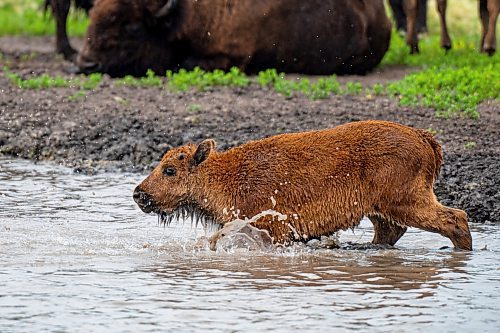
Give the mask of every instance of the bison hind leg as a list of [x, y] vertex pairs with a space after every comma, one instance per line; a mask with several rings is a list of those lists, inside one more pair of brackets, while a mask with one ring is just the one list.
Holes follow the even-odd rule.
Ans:
[[399, 239], [403, 236], [407, 229], [406, 227], [397, 224], [387, 220], [379, 216], [369, 216], [370, 221], [374, 224], [374, 237], [372, 243], [375, 244], [386, 244], [394, 246]]

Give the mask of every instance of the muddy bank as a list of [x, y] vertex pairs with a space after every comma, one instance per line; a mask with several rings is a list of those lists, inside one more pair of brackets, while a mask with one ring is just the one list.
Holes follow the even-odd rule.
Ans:
[[[136, 88], [115, 85], [112, 79], [106, 78], [97, 89], [77, 98], [69, 98], [78, 90], [69, 88], [38, 90], [20, 90], [14, 86], [0, 73], [0, 154], [25, 158], [50, 160], [72, 166], [75, 170], [92, 172], [98, 168], [148, 172], [166, 149], [188, 142], [196, 142], [209, 137], [217, 139], [219, 149], [225, 149], [249, 140], [280, 133], [332, 127], [346, 122], [367, 119], [384, 119], [422, 128], [432, 129], [443, 146], [446, 164], [436, 185], [437, 196], [444, 204], [465, 209], [474, 222], [500, 222], [500, 110], [500, 102], [490, 102], [480, 106], [480, 120], [460, 119], [443, 120], [434, 118], [434, 110], [400, 107], [394, 99], [361, 95], [355, 96], [333, 96], [325, 100], [313, 101], [301, 96], [286, 99], [273, 91], [253, 85], [243, 89], [214, 88], [204, 92], [175, 93], [162, 88]], [[11, 39], [0, 39], [3, 64], [7, 63], [12, 71], [24, 75], [31, 73], [65, 74], [70, 65], [51, 54], [50, 41], [41, 39]], [[368, 85], [402, 77], [410, 69], [390, 68], [362, 77], [340, 78], [358, 81]], [[31, 40], [33, 44], [34, 55], [29, 52]], [[16, 48], [17, 42], [23, 47]]]

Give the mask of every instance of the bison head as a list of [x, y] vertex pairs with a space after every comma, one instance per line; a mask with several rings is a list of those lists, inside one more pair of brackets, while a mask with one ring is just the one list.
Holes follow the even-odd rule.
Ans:
[[161, 75], [175, 60], [170, 46], [176, 24], [179, 20], [180, 6], [177, 0], [97, 0], [90, 13], [90, 24], [86, 33], [84, 45], [77, 58], [77, 64], [81, 72], [85, 73], [100, 72], [108, 73], [112, 76], [121, 76], [128, 74], [139, 76], [144, 75], [149, 68]]
[[141, 184], [137, 186], [134, 192], [133, 197], [135, 201], [142, 210], [147, 213], [157, 213], [163, 223], [169, 223], [174, 216], [187, 215], [198, 218], [202, 217], [212, 219], [211, 213], [203, 209], [204, 203], [200, 201], [200, 196], [201, 186], [199, 179], [198, 170], [201, 164], [205, 162], [215, 147], [215, 142], [212, 140], [205, 140], [197, 146], [192, 144], [173, 149], [166, 153], [159, 164], [145, 180]]

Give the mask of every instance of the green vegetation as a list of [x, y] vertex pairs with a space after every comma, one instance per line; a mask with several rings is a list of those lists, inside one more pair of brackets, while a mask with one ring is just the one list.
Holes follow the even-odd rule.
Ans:
[[477, 105], [483, 101], [489, 99], [498, 99], [500, 95], [500, 63], [480, 67], [467, 66], [456, 68], [435, 66], [413, 74], [406, 76], [403, 80], [389, 84], [387, 89], [391, 95], [398, 96], [402, 105], [431, 107], [436, 109], [436, 116], [449, 117], [457, 113], [462, 112], [472, 118], [478, 118]]
[[474, 141], [469, 141], [465, 143], [464, 146], [465, 149], [474, 149], [476, 146], [476, 142]]
[[168, 81], [167, 83], [169, 88], [178, 91], [185, 91], [191, 88], [196, 88], [200, 90], [204, 90], [209, 87], [216, 86], [244, 87], [250, 85], [250, 79], [236, 67], [231, 68], [230, 71], [226, 72], [219, 70], [215, 70], [212, 72], [206, 72], [197, 67], [190, 71], [183, 69], [176, 73], [169, 70], [166, 74]]
[[152, 70], [148, 70], [145, 77], [138, 78], [128, 75], [123, 78], [116, 81], [117, 85], [121, 85], [139, 87], [160, 87], [163, 85], [163, 81], [161, 77], [156, 76]]
[[3, 70], [4, 75], [16, 86], [22, 89], [44, 89], [62, 87], [75, 87], [87, 90], [91, 90], [96, 88], [102, 80], [102, 74], [98, 73], [95, 73], [88, 76], [82, 76], [70, 78], [66, 78], [59, 75], [55, 76], [44, 74], [36, 77], [24, 79], [17, 74], [10, 71], [8, 68], [4, 67]]
[[76, 101], [84, 99], [86, 95], [85, 92], [85, 91], [80, 90], [74, 93], [69, 96], [68, 95], [68, 100], [71, 101]]
[[285, 74], [280, 72], [279, 75], [275, 69], [267, 69], [269, 70], [259, 72], [257, 79], [258, 84], [264, 87], [272, 87], [276, 91], [286, 97], [291, 97], [295, 92], [299, 92], [312, 99], [319, 99], [328, 97], [331, 94], [338, 94], [341, 90], [335, 75], [325, 78], [319, 78], [316, 82], [312, 82], [308, 79], [304, 78], [300, 78], [295, 80], [286, 79]]
[[196, 113], [200, 111], [201, 111], [201, 105], [197, 104], [191, 104], [187, 107], [187, 111], [191, 113]]
[[[43, 0], [0, 0], [0, 36], [9, 35], [53, 35], [55, 32], [55, 24], [49, 9], [46, 14], [43, 10]], [[83, 12], [75, 12], [72, 10], [68, 18], [68, 22], [67, 26], [69, 35], [76, 36], [83, 36], [88, 24], [88, 19]]]

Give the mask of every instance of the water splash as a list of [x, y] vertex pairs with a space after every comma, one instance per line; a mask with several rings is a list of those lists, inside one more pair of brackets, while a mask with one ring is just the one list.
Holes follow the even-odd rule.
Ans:
[[237, 219], [225, 224], [223, 228], [212, 235], [208, 240], [210, 249], [215, 251], [218, 250], [230, 250], [236, 248], [246, 248], [249, 250], [255, 250], [268, 251], [274, 248], [272, 237], [269, 235], [268, 231], [259, 229], [250, 224], [254, 223], [264, 216], [271, 216], [279, 221], [283, 221], [287, 219], [287, 215], [281, 213], [274, 210], [265, 210], [251, 218]]

